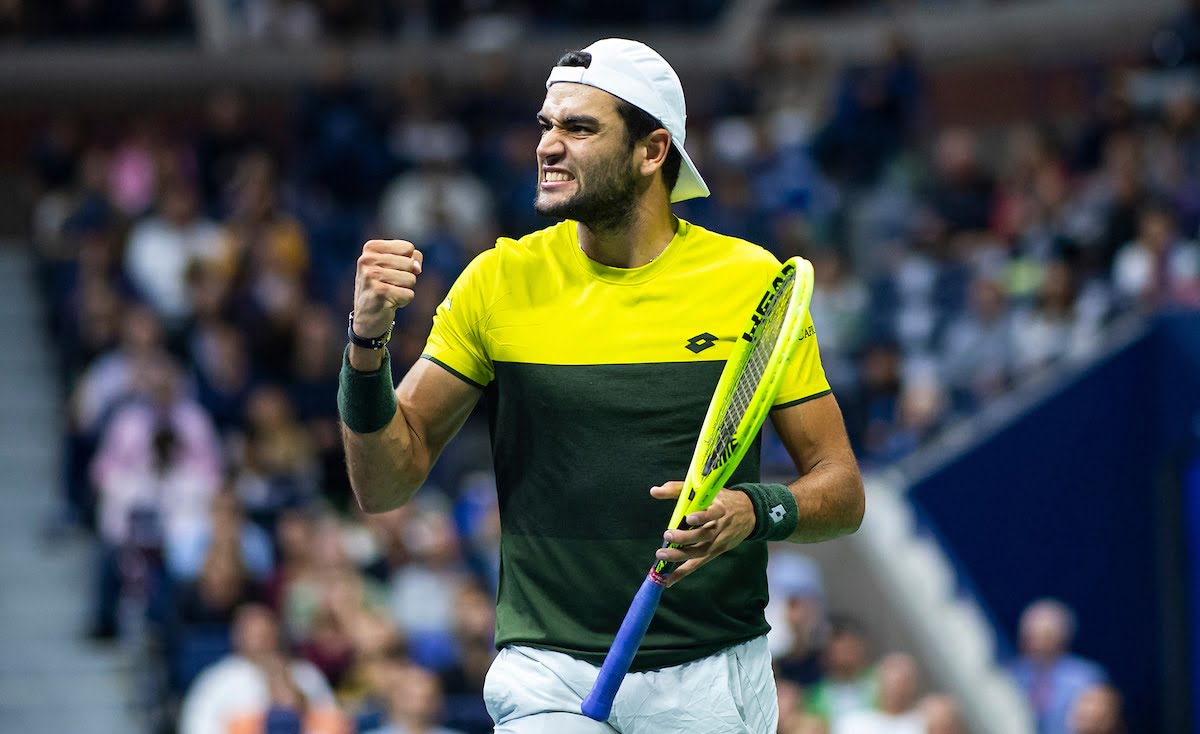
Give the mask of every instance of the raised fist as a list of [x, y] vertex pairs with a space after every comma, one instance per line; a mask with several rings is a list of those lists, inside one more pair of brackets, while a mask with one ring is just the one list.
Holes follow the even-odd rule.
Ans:
[[370, 240], [364, 245], [362, 253], [357, 261], [355, 281], [353, 330], [357, 335], [366, 338], [374, 338], [383, 335], [391, 325], [396, 309], [402, 308], [413, 300], [415, 283], [422, 267], [423, 254], [410, 242], [402, 240]]

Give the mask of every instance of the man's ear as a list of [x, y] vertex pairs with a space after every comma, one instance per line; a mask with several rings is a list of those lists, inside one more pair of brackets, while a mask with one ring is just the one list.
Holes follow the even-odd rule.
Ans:
[[653, 175], [655, 171], [659, 170], [665, 162], [671, 147], [671, 135], [666, 129], [659, 128], [648, 135], [640, 145], [645, 150], [645, 155], [639, 166], [642, 175], [649, 176]]

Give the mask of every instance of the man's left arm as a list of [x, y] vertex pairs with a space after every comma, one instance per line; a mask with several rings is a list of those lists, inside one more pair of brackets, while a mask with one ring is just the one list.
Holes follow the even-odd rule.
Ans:
[[801, 476], [787, 487], [797, 503], [798, 524], [788, 540], [799, 543], [816, 542], [852, 533], [860, 526], [865, 509], [865, 496], [861, 476], [846, 432], [840, 407], [832, 394], [773, 411], [771, 417], [776, 430]]
[[[786, 539], [793, 542], [816, 542], [855, 532], [861, 523], [865, 508], [865, 496], [860, 473], [847, 436], [840, 408], [832, 393], [771, 412], [772, 421], [800, 476], [786, 488], [796, 504], [796, 527]], [[756, 524], [768, 522], [747, 492], [729, 488], [721, 490], [708, 510], [689, 515], [686, 519], [694, 530], [667, 530], [663, 539], [682, 546], [676, 549], [660, 549], [656, 556], [660, 559], [684, 563], [670, 575], [670, 584], [676, 583], [712, 559], [735, 547], [755, 532]], [[669, 482], [651, 489], [652, 497], [674, 500], [682, 489], [682, 482]]]

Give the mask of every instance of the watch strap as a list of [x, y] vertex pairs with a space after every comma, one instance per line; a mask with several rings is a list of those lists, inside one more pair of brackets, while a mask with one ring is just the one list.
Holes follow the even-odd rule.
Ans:
[[383, 349], [388, 343], [392, 335], [395, 324], [394, 320], [383, 335], [373, 338], [362, 337], [355, 333], [353, 326], [354, 312], [351, 311], [348, 319], [347, 336], [351, 344], [362, 348], [374, 350]]

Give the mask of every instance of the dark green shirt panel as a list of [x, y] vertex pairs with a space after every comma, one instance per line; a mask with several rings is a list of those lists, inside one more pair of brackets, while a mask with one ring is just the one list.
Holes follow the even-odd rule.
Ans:
[[[522, 644], [559, 651], [599, 664], [610, 645], [632, 598], [649, 569], [675, 502], [651, 499], [648, 489], [657, 483], [683, 478], [723, 362], [564, 366], [496, 362], [496, 378], [487, 388], [502, 526], [501, 575], [497, 615], [497, 645]], [[634, 663], [635, 671], [685, 663], [765, 633], [765, 543], [746, 543], [715, 560], [668, 591]], [[759, 480], [759, 442], [757, 438], [728, 484]]]
[[[504, 533], [570, 538], [619, 539], [654, 539], [661, 536], [674, 504], [649, 497], [650, 487], [685, 476], [707, 408], [724, 362], [599, 365], [546, 365], [497, 362], [496, 376], [487, 393], [501, 515]], [[759, 452], [753, 446], [729, 484], [752, 480], [758, 474]]]
[[[511, 535], [503, 539], [500, 592], [497, 613], [497, 647], [518, 644], [559, 651], [599, 666], [610, 647], [626, 611], [653, 560], [654, 548], [635, 540], [571, 540]], [[649, 670], [685, 663], [759, 636], [770, 630], [762, 613], [767, 601], [765, 570], [767, 556], [765, 543], [746, 543], [716, 559], [666, 591], [634, 661], [633, 671]]]

